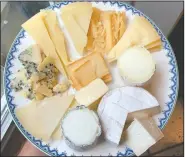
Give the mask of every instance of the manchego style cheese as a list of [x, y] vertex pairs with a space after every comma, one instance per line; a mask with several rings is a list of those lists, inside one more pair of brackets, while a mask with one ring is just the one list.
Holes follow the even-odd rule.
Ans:
[[19, 121], [22, 125], [26, 131], [27, 131], [32, 135], [37, 138], [46, 141], [48, 141], [50, 138], [55, 129], [72, 102], [74, 97], [73, 95], [68, 96], [64, 96], [62, 97], [57, 95], [57, 96], [50, 97], [40, 101], [33, 101], [29, 104], [18, 108], [17, 107], [15, 113]]
[[44, 17], [46, 16], [46, 12], [42, 11], [35, 15], [30, 19], [23, 24], [22, 25], [22, 26], [28, 33], [36, 42], [40, 47], [42, 51], [43, 51], [46, 56], [48, 56], [52, 57], [55, 61], [55, 65], [58, 70], [64, 75], [66, 76], [66, 72], [63, 66], [63, 64], [60, 59], [57, 53], [54, 45], [51, 39], [47, 29], [44, 22]]

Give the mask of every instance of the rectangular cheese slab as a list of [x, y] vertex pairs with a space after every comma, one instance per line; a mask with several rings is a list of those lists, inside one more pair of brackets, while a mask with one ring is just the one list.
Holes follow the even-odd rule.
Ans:
[[94, 103], [96, 101], [105, 94], [108, 90], [108, 88], [106, 84], [100, 79], [96, 79], [93, 81], [85, 87], [80, 89], [75, 95], [75, 98], [78, 104], [87, 106], [87, 107]]
[[124, 141], [129, 148], [133, 150], [136, 155], [139, 156], [142, 154], [149, 148], [162, 138], [164, 137], [163, 133], [161, 131], [155, 123], [155, 122], [152, 118], [149, 118], [145, 119], [139, 119], [141, 120], [135, 119], [124, 133]]

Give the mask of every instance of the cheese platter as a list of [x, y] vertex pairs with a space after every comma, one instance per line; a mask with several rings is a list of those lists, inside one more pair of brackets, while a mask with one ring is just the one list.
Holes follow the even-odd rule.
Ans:
[[[139, 156], [156, 143], [163, 138], [162, 130], [167, 123], [174, 109], [178, 93], [178, 69], [174, 53], [168, 41], [161, 31], [151, 19], [135, 8], [123, 2], [59, 2], [47, 8], [42, 10], [22, 24], [22, 29], [16, 37], [11, 47], [6, 61], [5, 68], [4, 82], [6, 99], [11, 114], [16, 125], [21, 132], [32, 144], [45, 153], [50, 156], [103, 156], [111, 155], [114, 156], [131, 156], [135, 155]], [[143, 144], [139, 145], [138, 141], [143, 140]]]

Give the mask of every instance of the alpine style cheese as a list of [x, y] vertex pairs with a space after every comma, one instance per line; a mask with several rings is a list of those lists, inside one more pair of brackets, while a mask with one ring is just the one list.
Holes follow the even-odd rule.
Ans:
[[25, 129], [27, 131], [32, 135], [37, 138], [47, 141], [49, 140], [52, 134], [70, 105], [74, 97], [75, 96], [69, 95], [71, 96], [62, 96], [64, 97], [59, 96], [55, 96], [48, 98], [43, 99], [45, 100], [37, 101], [32, 101], [32, 103], [28, 105], [26, 105], [22, 107], [16, 108], [15, 112], [17, 117], [19, 121]]
[[104, 82], [100, 79], [96, 79], [86, 86], [80, 89], [80, 90], [76, 92], [75, 97], [76, 101], [81, 105], [85, 105], [87, 107], [91, 105], [92, 104], [104, 95], [108, 90], [108, 88]]
[[119, 40], [123, 34], [126, 28], [126, 26], [125, 28], [126, 22], [125, 13], [123, 12], [106, 11], [102, 11], [97, 8], [93, 8], [93, 14], [92, 12], [91, 22], [89, 27], [88, 36], [88, 40], [85, 50], [89, 52], [98, 52], [104, 54], [109, 52]]
[[125, 135], [125, 139], [124, 140], [126, 145], [133, 150], [136, 155], [139, 156], [142, 154], [149, 148], [162, 138], [164, 137], [163, 133], [161, 131], [155, 123], [155, 121], [151, 118], [147, 118], [149, 119], [135, 119], [124, 133]]
[[88, 148], [94, 144], [95, 144], [97, 140], [101, 134], [101, 128], [98, 117], [95, 113], [95, 112], [90, 110], [87, 108], [83, 106], [79, 106], [76, 108], [72, 109], [67, 112], [62, 121], [62, 131], [67, 145], [73, 149], [79, 150], [83, 150]]
[[160, 40], [160, 37], [156, 31], [153, 27], [148, 20], [141, 16], [135, 16], [134, 18], [128, 26], [128, 27], [119, 41], [112, 49], [107, 55], [107, 58], [109, 62], [111, 62], [119, 58], [119, 57], [124, 51], [130, 47], [135, 45], [139, 45], [144, 46], [149, 44], [157, 40]]
[[92, 4], [88, 2], [75, 2], [70, 4], [69, 4], [63, 7], [61, 10], [62, 13], [68, 13], [73, 15], [75, 20], [82, 29], [86, 35], [87, 35], [87, 34], [89, 27], [90, 22], [92, 13]]
[[59, 140], [63, 138], [61, 137], [63, 137], [60, 123], [59, 123], [52, 134], [51, 137], [52, 140]]
[[114, 103], [106, 104], [102, 102], [104, 102], [104, 98], [103, 98], [100, 105], [98, 107], [98, 113], [102, 127], [104, 133], [105, 139], [118, 145], [120, 141], [121, 137], [124, 127], [127, 117], [128, 113], [129, 112], [120, 105]]
[[46, 12], [42, 11], [41, 11], [23, 24], [22, 25], [22, 26], [28, 33], [36, 42], [40, 47], [43, 52], [44, 52], [46, 56], [48, 56], [52, 57], [55, 61], [55, 65], [58, 70], [64, 75], [66, 75], [66, 73], [62, 63], [59, 58], [54, 45], [51, 39], [47, 29], [44, 23], [44, 17], [46, 16]]
[[117, 88], [110, 91], [105, 94], [102, 99], [98, 107], [98, 110], [103, 110], [101, 109], [107, 106], [111, 106], [112, 104], [116, 106], [116, 105], [120, 105], [120, 106], [128, 111], [128, 115], [127, 120], [129, 122], [135, 118], [140, 118], [145, 117], [149, 115], [150, 116], [160, 113], [160, 107], [158, 102], [155, 97], [152, 96], [149, 92], [142, 88], [138, 87], [131, 87], [127, 86], [125, 87]]
[[84, 31], [78, 24], [73, 15], [67, 12], [63, 12], [61, 15], [62, 20], [68, 32], [69, 33], [75, 47], [78, 53], [83, 54], [84, 48], [86, 46], [87, 42], [87, 36]]
[[139, 46], [135, 46], [126, 50], [118, 59], [117, 66], [122, 77], [127, 85], [134, 85], [141, 86], [148, 82], [152, 77], [154, 74], [156, 68], [155, 63], [150, 52], [146, 49], [143, 47]]
[[48, 10], [49, 11], [44, 11], [46, 12], [46, 16], [44, 17], [44, 21], [46, 26], [51, 39], [54, 45], [55, 45], [56, 51], [58, 55], [61, 60], [65, 65], [68, 64], [69, 60], [68, 55], [66, 51], [65, 44], [64, 35], [59, 26], [57, 19], [56, 13], [54, 11]]
[[[76, 89], [78, 90], [83, 87], [90, 83], [92, 81], [97, 78], [101, 78], [106, 82], [112, 81], [111, 80], [111, 76], [109, 72], [109, 70], [106, 64], [104, 59], [100, 53], [96, 52], [97, 53], [92, 53], [82, 58], [71, 63], [67, 66], [67, 70], [69, 77], [69, 78], [72, 82], [72, 86]], [[87, 75], [84, 75], [85, 74]]]

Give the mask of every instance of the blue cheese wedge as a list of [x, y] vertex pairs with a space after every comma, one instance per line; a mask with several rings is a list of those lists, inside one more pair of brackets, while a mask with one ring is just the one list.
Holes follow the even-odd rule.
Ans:
[[152, 118], [149, 118], [145, 119], [139, 119], [141, 120], [135, 119], [131, 124], [125, 132], [125, 134], [124, 132], [125, 137], [124, 141], [128, 147], [132, 149], [137, 156], [139, 156], [142, 154], [149, 148], [157, 142], [162, 138], [164, 137], [163, 133], [161, 131], [155, 123], [155, 122]]
[[146, 83], [151, 79], [154, 74], [156, 68], [155, 63], [149, 51], [143, 47], [139, 46], [135, 46], [137, 47], [130, 48], [123, 53], [118, 59], [117, 67], [118, 67], [120, 74], [124, 80], [125, 84], [135, 86], [135, 85], [140, 86], [144, 85]]
[[83, 150], [88, 148], [95, 144], [98, 138], [101, 134], [101, 128], [98, 117], [95, 113], [94, 111], [90, 110], [84, 106], [79, 106], [75, 108], [68, 111], [64, 117], [62, 121], [62, 129], [63, 135], [67, 145], [73, 149], [78, 150]]

